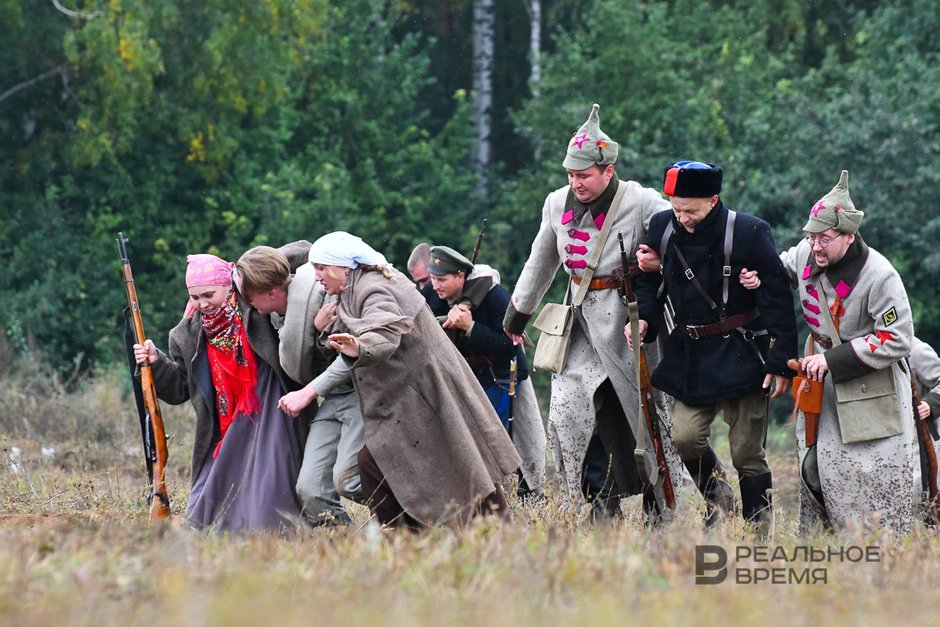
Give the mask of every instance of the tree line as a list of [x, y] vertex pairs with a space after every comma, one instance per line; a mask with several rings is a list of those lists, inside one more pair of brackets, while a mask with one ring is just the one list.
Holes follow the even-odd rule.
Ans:
[[123, 291], [114, 236], [126, 234], [148, 331], [160, 345], [183, 311], [185, 254], [208, 251], [233, 260], [251, 245], [281, 243], [341, 229], [359, 234], [401, 268], [416, 242], [442, 243], [469, 252], [483, 216], [489, 220], [481, 261], [500, 268], [511, 287], [536, 232], [545, 193], [566, 183], [561, 161], [568, 138], [598, 101], [603, 129], [621, 144], [618, 174], [658, 187], [665, 162], [685, 157], [721, 163], [726, 171], [723, 198], [730, 207], [762, 216], [774, 226], [779, 247], [794, 244], [809, 207], [836, 183], [840, 169], [850, 169], [852, 200], [866, 212], [862, 236], [894, 262], [908, 286], [919, 337], [940, 346], [939, 217], [935, 198], [940, 186], [940, 15], [929, 0], [668, 0], [506, 0], [343, 0], [218, 0], [151, 2], [143, 0], [0, 0], [0, 203], [0, 249], [7, 264], [0, 278], [0, 325], [18, 350], [38, 352], [59, 369], [92, 368], [118, 360]]

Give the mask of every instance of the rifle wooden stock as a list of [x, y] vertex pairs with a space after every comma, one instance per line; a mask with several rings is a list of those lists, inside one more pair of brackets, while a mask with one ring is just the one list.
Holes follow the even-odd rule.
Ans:
[[655, 455], [660, 472], [664, 478], [662, 486], [663, 498], [667, 507], [674, 510], [676, 504], [676, 500], [668, 464], [666, 459], [656, 406], [647, 362], [645, 354], [640, 352], [640, 379], [638, 386], [643, 402], [644, 417], [647, 429], [651, 436]]
[[[653, 446], [653, 451], [662, 481], [662, 498], [667, 508], [675, 510], [676, 500], [668, 462], [666, 458], [658, 414], [656, 408], [654, 393], [646, 357], [641, 346], [635, 346], [634, 355], [637, 360], [636, 369], [638, 379], [637, 383], [645, 425]], [[618, 282], [618, 290], [622, 303], [628, 307], [632, 327], [635, 323], [637, 298], [633, 282], [640, 272], [638, 264], [628, 258], [623, 240], [622, 233], [618, 233], [618, 238], [621, 256], [621, 268], [615, 269], [613, 273]], [[636, 250], [636, 233], [634, 229], [634, 238], [630, 248]], [[638, 342], [639, 338], [634, 336], [633, 341]]]
[[[168, 458], [168, 451], [164, 425], [150, 365], [138, 365], [140, 383], [146, 415], [141, 425], [144, 429], [145, 453], [148, 457], [152, 468], [151, 475], [151, 492], [148, 496], [151, 522], [170, 517], [170, 504], [165, 483], [165, 469]], [[136, 289], [129, 260], [127, 256], [123, 234], [119, 233], [117, 238], [121, 259], [124, 282], [131, 322], [136, 343], [143, 345], [147, 339], [144, 331]]]
[[927, 513], [933, 525], [940, 524], [940, 487], [938, 487], [938, 460], [931, 435], [925, 420], [919, 416], [918, 405], [922, 402], [912, 376], [911, 382], [913, 407], [913, 417], [915, 421], [921, 452], [926, 462], [926, 468], [922, 468], [922, 474], [926, 469], [926, 479], [928, 498]]

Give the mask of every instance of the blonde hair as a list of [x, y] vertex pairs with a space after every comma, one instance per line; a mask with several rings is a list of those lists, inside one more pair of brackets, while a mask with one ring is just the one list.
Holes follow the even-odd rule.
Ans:
[[368, 271], [381, 272], [384, 278], [389, 279], [395, 278], [390, 265], [366, 265], [364, 264], [359, 266], [363, 271]]
[[246, 251], [234, 265], [241, 278], [242, 291], [264, 292], [277, 288], [287, 288], [290, 283], [290, 264], [286, 256], [278, 250], [268, 246], [257, 246]]
[[[366, 272], [380, 272], [384, 278], [389, 279], [395, 278], [390, 266], [384, 265], [361, 264], [356, 269]], [[334, 280], [341, 281], [341, 279], [333, 271], [332, 266], [315, 263], [314, 266], [322, 272]], [[342, 289], [345, 289], [345, 284]]]

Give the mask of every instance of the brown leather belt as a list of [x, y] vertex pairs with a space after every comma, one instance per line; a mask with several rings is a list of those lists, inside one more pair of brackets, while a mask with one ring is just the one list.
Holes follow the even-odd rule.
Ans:
[[759, 316], [759, 310], [755, 308], [749, 311], [731, 316], [722, 321], [710, 324], [702, 325], [695, 325], [677, 324], [676, 329], [687, 336], [693, 339], [698, 339], [720, 334], [725, 335], [755, 319]]
[[[596, 277], [591, 280], [588, 289], [590, 290], [613, 289], [619, 289], [619, 282], [613, 277]], [[576, 285], [580, 286], [583, 280], [579, 277], [573, 276], [572, 280]]]
[[827, 350], [831, 349], [833, 345], [832, 339], [828, 336], [813, 331], [811, 334], [816, 342], [821, 346]]

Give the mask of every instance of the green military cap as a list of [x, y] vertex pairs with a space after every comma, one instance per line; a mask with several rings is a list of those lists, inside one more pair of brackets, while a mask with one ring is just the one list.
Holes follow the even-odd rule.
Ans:
[[583, 170], [595, 165], [605, 166], [616, 162], [618, 154], [619, 145], [603, 132], [599, 126], [599, 104], [593, 104], [591, 112], [587, 120], [574, 135], [568, 144], [567, 153], [562, 165], [565, 169], [578, 171]]
[[831, 228], [843, 233], [856, 234], [865, 213], [856, 209], [849, 195], [848, 182], [848, 170], [842, 170], [839, 181], [831, 191], [812, 206], [808, 220], [803, 230], [809, 233], [818, 233], [823, 232]]
[[468, 275], [473, 269], [473, 264], [463, 255], [450, 247], [444, 246], [433, 246], [430, 251], [430, 260], [428, 266], [428, 273], [438, 276], [446, 274], [454, 274], [462, 272]]

